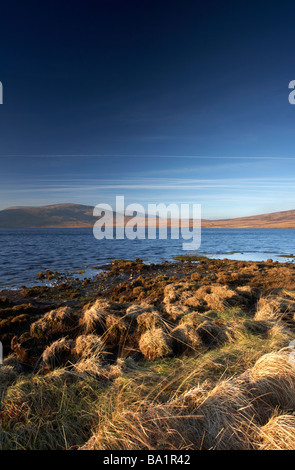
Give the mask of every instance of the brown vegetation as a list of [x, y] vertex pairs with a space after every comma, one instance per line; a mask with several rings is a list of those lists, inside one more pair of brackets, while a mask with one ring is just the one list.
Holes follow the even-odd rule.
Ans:
[[[19, 304], [1, 296], [0, 321], [8, 320], [7, 324], [0, 324], [0, 335], [6, 335], [4, 363], [0, 368], [0, 384], [2, 429], [0, 440], [0, 448], [52, 449], [67, 448], [124, 450], [129, 449], [169, 450], [192, 449], [294, 449], [295, 373], [294, 353], [291, 342], [295, 335], [295, 285], [294, 266], [290, 264], [231, 262], [227, 260], [202, 260], [197, 265], [184, 261], [177, 270], [173, 265], [154, 266], [157, 276], [141, 267], [138, 272], [131, 264], [132, 279], [117, 281], [118, 274], [110, 273], [106, 280], [115, 279], [104, 294], [90, 285], [91, 296], [66, 303], [64, 299], [37, 307], [36, 289], [26, 292]], [[58, 295], [68, 295], [68, 289], [59, 289]], [[134, 301], [134, 290], [138, 288], [139, 298]]]

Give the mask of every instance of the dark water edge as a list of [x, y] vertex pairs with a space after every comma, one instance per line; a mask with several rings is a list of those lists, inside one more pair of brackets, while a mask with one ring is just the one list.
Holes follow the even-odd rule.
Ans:
[[[115, 259], [123, 259], [134, 260], [139, 257], [146, 263], [160, 263], [164, 261], [172, 261], [174, 256], [196, 254], [196, 251], [186, 251], [182, 250], [183, 239], [171, 239], [169, 229], [167, 239], [148, 239], [146, 234], [146, 239], [98, 240], [94, 238], [92, 229], [0, 229], [0, 288], [17, 288], [24, 285], [29, 286], [40, 284], [49, 281], [38, 281], [37, 274], [41, 271], [50, 270], [68, 274], [81, 279], [94, 276], [106, 265]], [[215, 258], [224, 258], [240, 260], [265, 261], [270, 258], [279, 262], [293, 261], [292, 255], [295, 251], [295, 229], [202, 229], [201, 245], [197, 253]]]

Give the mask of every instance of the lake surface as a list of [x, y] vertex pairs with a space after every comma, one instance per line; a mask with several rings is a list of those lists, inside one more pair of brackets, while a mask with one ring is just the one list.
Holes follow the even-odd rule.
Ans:
[[[139, 257], [146, 263], [154, 262], [171, 261], [176, 255], [195, 254], [191, 251], [183, 251], [182, 244], [185, 240], [180, 239], [170, 239], [168, 230], [168, 239], [118, 240], [98, 240], [94, 238], [92, 229], [0, 229], [0, 289], [36, 285], [40, 283], [37, 279], [37, 272], [48, 270], [74, 273], [74, 277], [92, 276], [99, 272], [99, 268], [115, 259], [125, 259], [134, 260]], [[295, 229], [202, 229], [201, 245], [197, 254], [204, 254], [210, 257], [262, 261], [271, 258], [278, 261], [291, 261], [293, 258], [283, 258], [278, 255], [289, 255], [295, 252]], [[78, 274], [77, 270], [85, 269], [85, 274]]]

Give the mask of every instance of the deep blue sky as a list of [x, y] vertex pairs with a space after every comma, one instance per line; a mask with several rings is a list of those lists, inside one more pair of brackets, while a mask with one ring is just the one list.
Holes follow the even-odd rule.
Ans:
[[201, 203], [203, 216], [213, 218], [255, 214], [295, 208], [295, 151], [295, 107], [288, 102], [288, 83], [295, 78], [295, 3], [290, 1], [255, 1], [92, 0], [51, 0], [37, 1], [9, 0], [0, 3], [0, 77], [4, 90], [4, 104], [0, 106], [0, 209], [14, 205], [39, 205], [68, 202], [96, 205], [102, 202], [114, 203], [115, 195], [125, 195], [126, 202], [150, 203], [191, 202]]

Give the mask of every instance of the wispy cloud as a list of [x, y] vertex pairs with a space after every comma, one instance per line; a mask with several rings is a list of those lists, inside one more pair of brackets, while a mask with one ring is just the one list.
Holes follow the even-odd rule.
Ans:
[[67, 183], [63, 183], [55, 178], [49, 178], [42, 180], [38, 179], [35, 183], [22, 184], [14, 183], [7, 185], [2, 185], [0, 192], [12, 191], [17, 192], [37, 192], [60, 191], [89, 191], [107, 189], [144, 189], [148, 190], [159, 189], [159, 190], [172, 189], [188, 190], [189, 189], [209, 190], [216, 189], [242, 189], [245, 191], [263, 191], [267, 189], [272, 190], [289, 190], [294, 188], [295, 182], [295, 178], [291, 177], [283, 178], [269, 178], [265, 177], [259, 178], [214, 178], [210, 179], [190, 178], [151, 178], [147, 177], [143, 178], [132, 177], [134, 178], [114, 179], [106, 179], [99, 181], [95, 178], [80, 179], [76, 178], [71, 179]]

